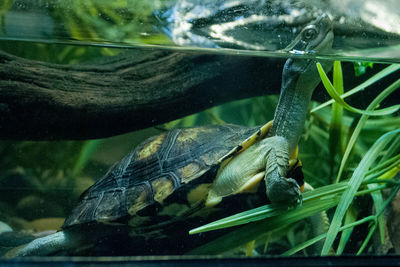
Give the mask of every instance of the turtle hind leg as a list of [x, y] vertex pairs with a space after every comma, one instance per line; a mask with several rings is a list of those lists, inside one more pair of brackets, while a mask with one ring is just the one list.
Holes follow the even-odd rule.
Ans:
[[278, 136], [268, 138], [271, 145], [268, 153], [266, 155], [266, 173], [264, 179], [265, 179], [266, 191], [267, 196], [272, 203], [281, 204], [296, 204], [300, 201], [301, 203], [301, 192], [300, 187], [294, 179], [290, 178], [286, 178], [289, 162], [289, 144], [285, 138]]
[[7, 252], [4, 256], [6, 258], [11, 258], [29, 256], [42, 256], [53, 255], [60, 251], [65, 250], [68, 246], [70, 240], [66, 234], [62, 231], [55, 233], [44, 237], [38, 238], [32, 241], [26, 245], [14, 248]]

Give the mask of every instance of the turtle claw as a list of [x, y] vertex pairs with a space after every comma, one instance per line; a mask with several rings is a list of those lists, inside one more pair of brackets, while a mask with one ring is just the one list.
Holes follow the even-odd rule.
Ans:
[[299, 185], [297, 183], [294, 179], [281, 177], [280, 179], [274, 179], [267, 187], [267, 195], [272, 203], [279, 203], [293, 205], [297, 205], [299, 202], [302, 206], [302, 197]]
[[301, 192], [300, 187], [296, 181], [292, 178], [283, 178], [281, 179], [287, 182], [287, 202], [291, 204], [295, 205], [299, 204], [302, 205], [302, 196]]
[[303, 197], [301, 193], [298, 200], [299, 206], [302, 206], [303, 201]]

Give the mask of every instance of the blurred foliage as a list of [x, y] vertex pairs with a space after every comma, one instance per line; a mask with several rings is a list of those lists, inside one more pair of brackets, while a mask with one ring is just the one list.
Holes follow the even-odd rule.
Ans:
[[[73, 46], [69, 46], [57, 44], [32, 43], [24, 42], [6, 41], [2, 40], [0, 43], [0, 49], [4, 51], [21, 57], [53, 63], [64, 64], [75, 64], [83, 62], [87, 62], [100, 57], [109, 56], [105, 49], [100, 49], [95, 47]], [[125, 49], [113, 49], [115, 50], [114, 54], [119, 53]]]
[[373, 68], [373, 62], [355, 62], [354, 65], [355, 75], [358, 76], [365, 74], [367, 70], [367, 68]]
[[68, 31], [72, 39], [83, 41], [103, 42], [109, 40], [118, 43], [149, 44], [162, 44], [172, 42], [164, 35], [154, 30], [157, 21], [153, 14], [154, 10], [158, 10], [162, 8], [164, 0], [152, 1], [118, 0], [117, 1], [79, 0], [71, 2], [65, 10], [69, 10], [67, 16], [64, 9], [57, 9], [53, 14], [60, 19], [66, 19], [65, 24]]
[[[64, 142], [3, 142], [0, 147], [2, 161], [0, 163], [0, 169], [8, 169], [12, 168], [16, 161], [20, 163], [18, 164], [28, 169], [37, 170], [37, 174], [39, 174], [45, 170], [53, 169], [56, 164], [58, 169], [64, 170], [72, 166], [76, 160], [82, 147], [83, 142], [68, 141]], [[43, 159], [43, 153], [41, 156], [42, 150], [49, 154], [45, 161]], [[63, 151], [63, 153], [58, 153], [59, 151]]]
[[[112, 56], [119, 53], [124, 49], [112, 49], [105, 47], [100, 49], [89, 46], [65, 46], [57, 45], [58, 41], [66, 42], [77, 40], [85, 42], [110, 46], [121, 44], [139, 45], [148, 44], [171, 44], [171, 40], [157, 28], [159, 22], [153, 14], [155, 10], [162, 10], [170, 0], [141, 1], [135, 0], [119, 0], [115, 1], [97, 0], [88, 0], [66, 1], [45, 0], [34, 2], [26, 2], [18, 0], [2, 1], [0, 8], [0, 24], [2, 31], [6, 31], [5, 17], [8, 11], [18, 11], [31, 9], [43, 12], [40, 16], [50, 17], [49, 22], [57, 20], [57, 27], [49, 25], [53, 37], [47, 36], [40, 32], [31, 34], [38, 36], [46, 42], [52, 43], [55, 45], [47, 45], [38, 43], [10, 42], [0, 41], [0, 49], [16, 55], [55, 63], [70, 64], [82, 62], [103, 56]], [[59, 29], [60, 25], [64, 27]]]
[[14, 0], [3, 0], [1, 4], [0, 2], [0, 30], [3, 32], [5, 32], [5, 17], [7, 12], [12, 6], [14, 2]]

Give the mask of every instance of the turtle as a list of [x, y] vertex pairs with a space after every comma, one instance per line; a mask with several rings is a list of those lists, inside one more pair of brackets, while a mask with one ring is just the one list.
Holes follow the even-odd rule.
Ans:
[[[394, 45], [398, 44], [400, 31], [397, 26], [399, 19], [398, 5], [391, 2], [383, 2], [379, 4], [381, 8], [371, 8], [376, 6], [375, 0], [370, 0], [359, 2], [348, 0], [339, 1], [331, 0], [310, 0], [306, 1], [290, 0], [243, 0], [239, 1], [233, 0], [179, 0], [174, 2], [173, 6], [162, 12], [157, 10], [155, 15], [163, 24], [161, 29], [171, 36], [175, 44], [183, 46], [195, 46], [213, 48], [228, 48], [250, 50], [266, 50], [275, 51], [285, 48], [301, 30], [305, 26], [313, 20], [323, 14], [328, 14], [334, 26], [335, 44], [343, 50], [349, 49], [363, 49]], [[386, 17], [380, 16], [380, 12], [384, 13]]]
[[[262, 126], [250, 127], [228, 124], [202, 126], [168, 131], [147, 139], [108, 171], [104, 176], [82, 194], [79, 202], [65, 222], [60, 232], [33, 241], [17, 252], [15, 256], [40, 255], [59, 255], [63, 251], [70, 255], [109, 255], [182, 254], [197, 246], [218, 236], [222, 232], [214, 232], [191, 236], [187, 235], [189, 229], [228, 215], [264, 204], [268, 201], [286, 207], [296, 205], [300, 202], [303, 179], [301, 172], [301, 164], [297, 159], [297, 143], [303, 127], [310, 95], [318, 83], [318, 78], [315, 74], [315, 59], [292, 58], [287, 60], [283, 73], [282, 92], [273, 121]], [[333, 38], [331, 22], [328, 16], [323, 15], [306, 26], [288, 48], [296, 51], [301, 50], [306, 52], [323, 51], [331, 47]]]

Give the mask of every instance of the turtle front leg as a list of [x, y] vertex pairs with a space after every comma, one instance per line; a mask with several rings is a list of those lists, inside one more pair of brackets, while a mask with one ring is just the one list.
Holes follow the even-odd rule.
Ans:
[[286, 139], [280, 136], [269, 137], [269, 141], [271, 146], [266, 156], [266, 169], [264, 180], [265, 178], [266, 192], [267, 196], [272, 203], [291, 204], [296, 204], [302, 199], [301, 194], [300, 187], [294, 179], [290, 178], [285, 178], [289, 167], [289, 145]]

